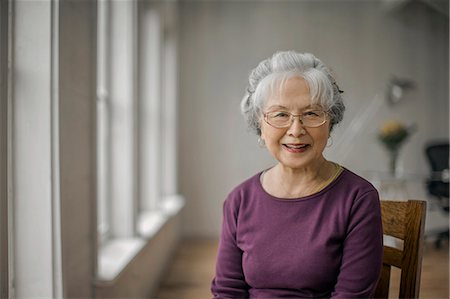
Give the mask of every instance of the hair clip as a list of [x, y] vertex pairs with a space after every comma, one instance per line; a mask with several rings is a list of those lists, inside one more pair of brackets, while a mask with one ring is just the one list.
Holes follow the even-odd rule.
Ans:
[[336, 88], [340, 94], [344, 93], [344, 91], [340, 89], [336, 82], [333, 82], [333, 86], [334, 84]]

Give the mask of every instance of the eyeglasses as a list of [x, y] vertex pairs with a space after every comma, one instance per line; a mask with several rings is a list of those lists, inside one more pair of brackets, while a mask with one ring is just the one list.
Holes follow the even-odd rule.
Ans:
[[324, 124], [326, 121], [327, 112], [320, 110], [308, 110], [299, 115], [295, 115], [285, 111], [276, 111], [264, 113], [264, 120], [270, 125], [276, 128], [285, 128], [291, 126], [292, 123], [295, 117], [298, 117], [302, 125], [306, 127], [318, 127]]

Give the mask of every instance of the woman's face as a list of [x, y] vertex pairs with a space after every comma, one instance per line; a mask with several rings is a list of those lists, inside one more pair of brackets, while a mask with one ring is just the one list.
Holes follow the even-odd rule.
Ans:
[[[318, 127], [311, 128], [303, 126], [298, 118], [295, 118], [290, 127], [284, 128], [275, 128], [267, 123], [262, 115], [260, 122], [261, 126], [261, 136], [270, 152], [283, 166], [295, 169], [299, 169], [316, 165], [323, 160], [323, 152], [328, 140], [330, 129], [330, 122], [328, 114], [325, 123]], [[264, 113], [276, 111], [290, 112], [291, 114], [298, 115], [312, 108], [316, 110], [322, 108], [319, 106], [311, 106], [309, 87], [304, 79], [300, 77], [292, 77], [285, 82], [284, 89], [280, 92], [275, 92], [267, 100]]]

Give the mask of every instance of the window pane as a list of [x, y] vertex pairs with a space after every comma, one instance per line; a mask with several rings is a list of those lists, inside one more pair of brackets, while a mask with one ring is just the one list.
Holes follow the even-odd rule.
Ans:
[[161, 23], [158, 5], [154, 2], [141, 0], [139, 10], [139, 123], [139, 211], [151, 211], [158, 208], [157, 203], [161, 195], [161, 133], [161, 104], [162, 100], [161, 83]]
[[100, 243], [108, 238], [110, 230], [109, 216], [108, 207], [111, 203], [109, 199], [109, 187], [110, 183], [109, 174], [109, 154], [108, 150], [110, 143], [108, 122], [109, 124], [108, 105], [110, 105], [108, 95], [108, 63], [109, 57], [108, 46], [109, 38], [108, 34], [109, 20], [109, 9], [107, 1], [98, 1], [97, 50], [97, 142], [97, 215], [98, 235]]

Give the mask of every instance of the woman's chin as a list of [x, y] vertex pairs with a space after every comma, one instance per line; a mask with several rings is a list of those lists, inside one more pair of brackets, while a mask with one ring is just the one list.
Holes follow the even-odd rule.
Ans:
[[290, 168], [293, 169], [299, 169], [304, 168], [311, 164], [311, 159], [294, 159], [290, 158], [292, 159], [279, 159], [278, 162], [284, 167]]

